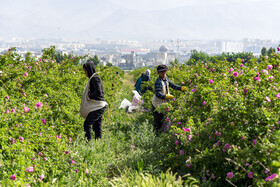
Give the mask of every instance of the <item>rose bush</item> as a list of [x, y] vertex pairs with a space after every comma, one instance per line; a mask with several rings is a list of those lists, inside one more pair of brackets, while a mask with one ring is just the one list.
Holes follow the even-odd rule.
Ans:
[[[32, 58], [29, 52], [24, 58], [16, 52], [16, 48], [13, 48], [0, 57], [0, 70], [3, 72], [0, 76], [0, 140], [0, 181], [4, 182], [10, 180], [15, 180], [15, 184], [21, 185], [26, 184], [34, 184], [38, 185], [40, 181], [47, 182], [63, 178], [66, 173], [70, 173], [75, 170], [86, 171], [87, 166], [82, 157], [71, 151], [71, 147], [77, 136], [83, 135], [83, 120], [79, 115], [80, 102], [83, 90], [88, 80], [84, 73], [82, 66], [79, 62], [85, 57], [78, 57], [66, 59], [58, 63], [48, 55], [52, 49], [45, 49], [41, 59]], [[118, 91], [122, 84], [123, 73], [119, 68], [98, 66], [97, 70], [102, 79], [106, 91], [105, 98], [109, 105], [114, 100], [114, 96]], [[104, 119], [104, 124], [108, 123], [107, 119]]]
[[[274, 53], [268, 58], [252, 58], [244, 65], [242, 59], [238, 59], [232, 63], [216, 60], [214, 63], [210, 62], [193, 62], [191, 66], [187, 65], [176, 66], [172, 66], [167, 74], [170, 80], [175, 84], [187, 86], [188, 90], [183, 93], [170, 89], [171, 93], [175, 98], [168, 103], [161, 106], [158, 110], [165, 114], [165, 122], [167, 126], [171, 126], [169, 132], [163, 135], [165, 139], [165, 143], [162, 149], [162, 158], [161, 163], [164, 168], [171, 168], [182, 175], [190, 173], [195, 177], [200, 178], [202, 182], [218, 185], [231, 185], [230, 183], [237, 185], [261, 185], [270, 184], [279, 182], [278, 175], [271, 180], [265, 179], [273, 174], [279, 174], [279, 165], [273, 162], [279, 160], [280, 155], [279, 148], [280, 106], [280, 100], [278, 96], [280, 92], [279, 81], [280, 83], [280, 57], [278, 53]], [[150, 104], [153, 93], [144, 94], [145, 102]], [[153, 74], [152, 80], [156, 79], [157, 75]]]

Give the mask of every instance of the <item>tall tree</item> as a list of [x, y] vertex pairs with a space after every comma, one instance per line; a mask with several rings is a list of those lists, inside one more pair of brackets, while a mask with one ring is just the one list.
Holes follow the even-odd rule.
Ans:
[[261, 50], [261, 54], [262, 56], [266, 56], [267, 54], [267, 50], [264, 46]]
[[86, 61], [88, 62], [92, 61], [95, 65], [98, 65], [100, 62], [100, 60], [97, 55], [94, 55], [94, 57], [88, 57], [90, 58]]
[[270, 47], [268, 51], [268, 55], [272, 55], [271, 54], [276, 52], [276, 50], [274, 48]]

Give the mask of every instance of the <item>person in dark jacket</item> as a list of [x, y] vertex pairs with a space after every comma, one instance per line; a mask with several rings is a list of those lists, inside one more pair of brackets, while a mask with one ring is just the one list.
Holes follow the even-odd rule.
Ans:
[[148, 68], [145, 72], [145, 75], [143, 72], [136, 82], [135, 86], [135, 90], [140, 94], [144, 94], [147, 90], [148, 88], [145, 87], [146, 88], [142, 88], [143, 86], [140, 85], [146, 84], [144, 83], [151, 80], [150, 76], [150, 72], [151, 72]]
[[154, 118], [154, 127], [156, 131], [157, 135], [161, 131], [163, 126], [163, 122], [164, 114], [157, 111], [156, 112], [156, 108], [160, 107], [161, 104], [169, 102], [169, 100], [174, 98], [174, 96], [170, 94], [169, 90], [169, 86], [170, 87], [175, 90], [185, 91], [187, 88], [184, 86], [180, 86], [176, 85], [173, 83], [168, 79], [166, 74], [168, 70], [168, 67], [165, 65], [160, 65], [157, 67], [157, 71], [159, 76], [156, 80], [155, 83], [155, 93], [152, 99], [152, 107]]
[[83, 98], [81, 106], [81, 112], [82, 110], [84, 114], [85, 112], [84, 118], [86, 115], [86, 119], [84, 123], [84, 127], [85, 135], [88, 141], [92, 140], [91, 126], [93, 127], [92, 128], [95, 133], [95, 139], [102, 138], [102, 127], [101, 129], [103, 115], [107, 106], [107, 104], [104, 98], [104, 87], [101, 79], [97, 73], [95, 71], [95, 66], [93, 62], [88, 62], [83, 65], [84, 72], [85, 70], [85, 74], [89, 79], [89, 80], [83, 95]]

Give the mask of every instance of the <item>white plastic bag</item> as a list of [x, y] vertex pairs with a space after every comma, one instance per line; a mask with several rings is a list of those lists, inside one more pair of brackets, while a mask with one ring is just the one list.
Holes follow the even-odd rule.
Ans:
[[126, 109], [128, 107], [132, 105], [131, 102], [126, 99], [124, 99], [121, 104], [119, 108], [119, 109], [122, 108]]
[[140, 104], [144, 103], [141, 99], [141, 97], [139, 93], [135, 90], [132, 91], [134, 94], [132, 102], [132, 106], [138, 106]]

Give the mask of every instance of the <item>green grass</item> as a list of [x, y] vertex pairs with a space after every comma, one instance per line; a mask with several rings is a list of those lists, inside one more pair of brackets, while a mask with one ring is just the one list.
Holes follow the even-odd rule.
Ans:
[[[152, 186], [181, 186], [182, 182], [180, 178], [175, 179], [175, 174], [169, 173], [163, 177], [162, 171], [160, 167], [159, 160], [160, 137], [156, 137], [154, 133], [151, 119], [152, 119], [151, 113], [146, 113], [138, 112], [129, 114], [124, 111], [124, 109], [117, 109], [124, 98], [132, 101], [133, 95], [132, 91], [134, 85], [132, 76], [126, 73], [125, 76], [123, 86], [120, 92], [116, 94], [116, 98], [110, 109], [110, 125], [108, 122], [108, 118], [107, 111], [104, 115], [104, 123], [107, 125], [103, 127], [103, 140], [94, 140], [89, 143], [85, 143], [84, 134], [81, 134], [71, 148], [71, 152], [80, 159], [81, 163], [89, 170], [89, 174], [85, 174], [85, 171], [80, 171], [76, 173], [77, 168], [73, 168], [72, 172], [67, 174], [63, 178], [56, 181], [54, 175], [53, 179], [53, 183], [47, 183], [43, 185], [52, 186], [133, 186], [137, 185]], [[91, 177], [83, 177], [83, 175], [88, 175]]]

